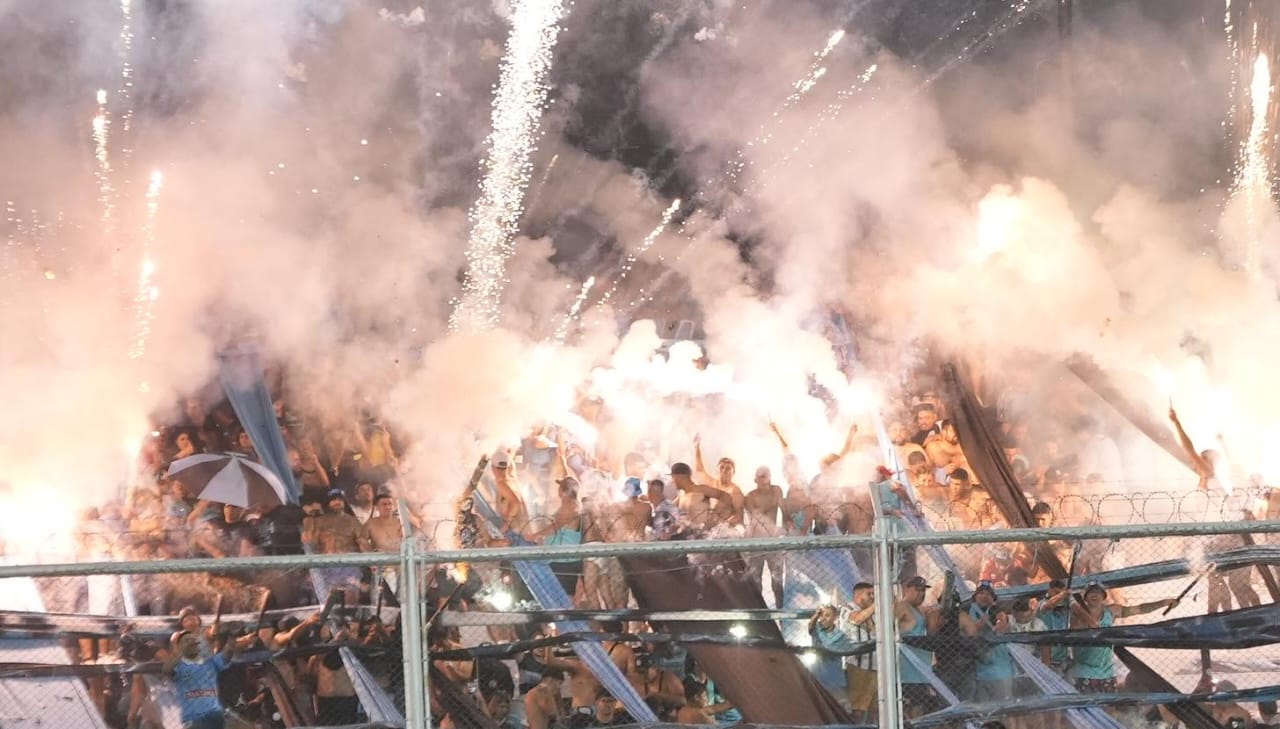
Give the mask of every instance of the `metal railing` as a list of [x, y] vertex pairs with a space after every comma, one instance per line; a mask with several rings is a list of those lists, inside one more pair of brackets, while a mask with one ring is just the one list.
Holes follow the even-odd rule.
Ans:
[[[424, 729], [432, 725], [433, 660], [428, 632], [440, 606], [424, 604], [429, 569], [461, 562], [473, 566], [619, 559], [631, 569], [627, 580], [639, 606], [585, 604], [560, 609], [561, 618], [642, 620], [660, 616], [662, 633], [613, 635], [608, 628], [596, 637], [581, 634], [524, 636], [480, 648], [477, 642], [451, 650], [508, 658], [519, 653], [607, 640], [648, 647], [675, 643], [697, 654], [697, 670], [720, 683], [705, 647], [733, 644], [744, 650], [779, 650], [828, 666], [851, 654], [821, 643], [811, 615], [829, 604], [848, 603], [854, 577], [836, 568], [815, 572], [816, 556], [839, 557], [855, 571], [869, 559], [872, 572], [858, 578], [875, 585], [874, 665], [878, 698], [875, 711], [880, 727], [903, 727], [921, 716], [904, 717], [900, 648], [903, 644], [894, 615], [903, 573], [902, 551], [921, 550], [914, 570], [933, 584], [950, 578], [964, 587], [966, 601], [983, 576], [972, 568], [1000, 545], [1080, 545], [1096, 554], [1127, 553], [1128, 564], [1107, 564], [1104, 558], [1072, 575], [1071, 588], [1102, 580], [1113, 590], [1126, 590], [1133, 606], [1172, 598], [1183, 586], [1183, 603], [1172, 619], [1201, 613], [1189, 594], [1199, 582], [1211, 601], [1220, 601], [1229, 589], [1228, 605], [1209, 605], [1208, 614], [1264, 608], [1272, 602], [1254, 577], [1280, 561], [1280, 547], [1246, 547], [1246, 540], [1267, 541], [1280, 532], [1280, 521], [1150, 524], [940, 532], [902, 532], [894, 519], [878, 518], [871, 534], [511, 547], [462, 550], [423, 549], [415, 539], [403, 540], [400, 552], [30, 565], [0, 565], [0, 594], [22, 577], [59, 589], [77, 579], [108, 575], [135, 576], [369, 568], [394, 568], [399, 574], [399, 595], [419, 597], [402, 601], [398, 615], [403, 697], [397, 697], [407, 728]], [[769, 585], [757, 574], [751, 604], [701, 606], [708, 613], [701, 621], [676, 619], [690, 608], [650, 604], [640, 599], [642, 582], [666, 571], [703, 569], [696, 577], [713, 584], [725, 574], [742, 580], [755, 555], [779, 554], [786, 573], [785, 603], [770, 604]], [[486, 623], [484, 613], [501, 610], [480, 602], [470, 620], [455, 622], [473, 627], [554, 620], [546, 606], [516, 606], [529, 615], [520, 620], [498, 619]], [[994, 589], [1005, 602], [1043, 595], [1046, 576], [1032, 573], [1025, 584], [998, 581]], [[1137, 648], [1156, 669], [1169, 668], [1169, 685], [1187, 683], [1171, 648], [1162, 653]], [[0, 637], [27, 637], [39, 628], [28, 610], [21, 621], [0, 617]], [[99, 635], [90, 627], [67, 629], [65, 625], [47, 634]], [[761, 675], [754, 690], [765, 692], [776, 677]], [[1260, 597], [1257, 608], [1244, 596], [1250, 589]], [[726, 620], [736, 609], [743, 612], [740, 621]], [[580, 577], [573, 585], [585, 594], [587, 587]], [[0, 679], [20, 675], [10, 666]], [[973, 700], [960, 691], [959, 699], [965, 706]], [[1194, 687], [1183, 685], [1179, 694], [1190, 695]], [[1267, 686], [1241, 686], [1256, 693]], [[1011, 716], [1024, 709], [1005, 707]], [[741, 694], [743, 678], [733, 688]]]

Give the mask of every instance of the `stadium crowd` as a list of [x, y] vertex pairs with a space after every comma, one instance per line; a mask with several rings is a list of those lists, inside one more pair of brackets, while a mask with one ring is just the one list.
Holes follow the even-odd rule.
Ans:
[[[409, 445], [373, 415], [330, 423], [295, 412], [282, 397], [274, 402], [302, 503], [254, 511], [197, 499], [188, 485], [164, 475], [173, 461], [202, 452], [231, 452], [254, 460], [253, 444], [225, 400], [207, 408], [187, 401], [183, 418], [158, 428], [141, 455], [141, 481], [124, 501], [86, 511], [78, 535], [82, 558], [128, 560], [298, 553], [395, 552], [404, 538], [399, 504], [408, 504], [413, 537], [435, 545], [469, 547], [871, 532], [874, 489], [888, 517], [937, 529], [994, 529], [1006, 526], [990, 492], [971, 469], [947, 405], [929, 383], [916, 384], [886, 428], [899, 465], [871, 475], [848, 467], [858, 453], [884, 463], [876, 439], [850, 426], [842, 448], [813, 464], [800, 463], [780, 427], [771, 423], [783, 465], [780, 485], [771, 469], [717, 455], [711, 468], [698, 439], [686, 446], [689, 459], [666, 465], [654, 444], [642, 444], [618, 460], [586, 447], [565, 428], [539, 426], [514, 447], [493, 452], [442, 523], [437, 505], [400, 491], [401, 459]], [[395, 569], [365, 569], [341, 601], [366, 607], [343, 623], [322, 612], [239, 630], [199, 616], [316, 604], [317, 598], [296, 572], [133, 577], [129, 582], [140, 615], [181, 615], [173, 640], [138, 640], [126, 632], [116, 640], [80, 640], [73, 647], [80, 663], [164, 661], [167, 669], [188, 665], [173, 657], [285, 650], [284, 657], [257, 664], [233, 663], [218, 681], [219, 702], [255, 726], [284, 726], [278, 686], [284, 686], [304, 722], [335, 725], [364, 720], [353, 682], [336, 646], [356, 646], [384, 690], [402, 702], [398, 626], [371, 607], [398, 605]], [[1094, 584], [1072, 608], [1060, 580], [1040, 599], [999, 602], [1000, 588], [1048, 581], [1039, 552], [1048, 550], [1083, 576], [1113, 567], [1111, 551], [1072, 556], [1072, 544], [993, 542], [982, 549], [958, 552], [958, 578], [978, 587], [967, 607], [947, 610], [911, 549], [898, 554], [901, 591], [894, 614], [900, 636], [955, 635], [1104, 626], [1175, 603], [1126, 604], [1119, 593]], [[508, 657], [433, 661], [432, 708], [440, 727], [591, 727], [631, 723], [627, 713], [571, 651], [540, 648]], [[1038, 526], [1084, 523], [1094, 515], [1060, 508], [1066, 497], [1099, 492], [1124, 476], [1119, 450], [1099, 422], [1083, 414], [1065, 431], [1021, 407], [1017, 392], [999, 396], [998, 427], [1005, 460], [1032, 504]], [[609, 657], [661, 720], [691, 724], [726, 723], [740, 718], [702, 668], [678, 644], [605, 642]], [[912, 716], [941, 706], [919, 667], [931, 668], [961, 700], [1008, 699], [1029, 689], [1005, 646], [978, 653], [904, 648], [904, 699]], [[439, 610], [495, 610], [500, 603], [531, 598], [504, 564], [435, 569], [425, 585], [429, 604]], [[624, 609], [632, 602], [625, 572], [616, 558], [552, 563], [555, 576], [579, 609]], [[834, 648], [871, 639], [875, 619], [871, 584], [843, 585], [849, 603], [818, 607], [808, 627], [813, 644]], [[1116, 691], [1118, 676], [1111, 649], [1044, 647], [1042, 661], [1086, 692]], [[158, 726], [143, 678], [90, 680], [94, 695], [113, 726]], [[860, 721], [875, 721], [874, 661], [863, 654], [841, 658], [840, 698]], [[491, 626], [479, 637], [433, 622], [429, 636], [431, 653], [551, 635], [551, 630]], [[783, 607], [788, 568], [781, 554], [751, 554], [744, 570], [772, 607]], [[90, 579], [84, 592], [50, 606], [67, 612], [120, 614], [119, 584]], [[1259, 604], [1246, 569], [1211, 576], [1211, 590], [1226, 606]], [[1172, 421], [1199, 468], [1202, 487], [1213, 488], [1215, 454], [1195, 452], [1172, 411]], [[584, 395], [576, 412], [589, 425], [610, 417], [607, 405]], [[608, 634], [650, 629], [638, 624], [600, 626]], [[854, 551], [862, 575], [870, 575], [870, 555]]]

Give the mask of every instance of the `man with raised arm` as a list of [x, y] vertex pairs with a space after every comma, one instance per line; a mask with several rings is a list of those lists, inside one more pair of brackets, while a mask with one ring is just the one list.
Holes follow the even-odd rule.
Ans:
[[791, 451], [788, 443], [775, 422], [769, 421], [770, 428], [777, 438], [783, 452], [783, 477], [787, 484], [787, 493], [781, 504], [782, 514], [786, 533], [790, 535], [805, 535], [813, 533], [816, 510], [808, 492], [808, 486], [799, 466], [798, 459]]
[[1199, 477], [1198, 489], [1207, 491], [1212, 487], [1219, 485], [1216, 471], [1220, 458], [1220, 454], [1212, 449], [1197, 451], [1195, 447], [1185, 430], [1174, 408], [1170, 407], [1168, 415], [1173, 425], [1180, 444], [1190, 460], [1193, 469]]
[[[1131, 606], [1111, 604], [1106, 601], [1107, 592], [1100, 584], [1092, 583], [1084, 591], [1084, 605], [1072, 604], [1071, 629], [1094, 629], [1112, 627], [1116, 618], [1124, 618], [1146, 614], [1165, 608], [1174, 608], [1180, 603], [1178, 599], [1167, 599]], [[1074, 679], [1077, 691], [1081, 693], [1116, 693], [1116, 683], [1114, 647], [1107, 646], [1078, 646], [1073, 648], [1071, 675]]]
[[730, 528], [740, 526], [744, 523], [743, 512], [745, 498], [741, 489], [733, 480], [736, 473], [736, 464], [731, 458], [723, 457], [717, 462], [717, 476], [711, 476], [706, 469], [701, 450], [701, 437], [695, 437], [695, 465], [698, 475], [721, 494], [713, 495], [714, 501], [713, 508], [719, 522]]
[[228, 638], [221, 652], [209, 658], [201, 659], [199, 640], [195, 633], [185, 630], [175, 633], [171, 641], [172, 652], [162, 665], [161, 671], [173, 680], [179, 702], [183, 729], [225, 729], [224, 709], [218, 695], [218, 675], [229, 667], [238, 645], [234, 639]]
[[494, 480], [496, 501], [495, 510], [501, 521], [499, 528], [505, 534], [514, 532], [519, 533], [527, 527], [529, 520], [527, 507], [519, 494], [518, 483], [513, 460], [507, 449], [499, 448], [494, 454], [491, 461], [491, 472]]

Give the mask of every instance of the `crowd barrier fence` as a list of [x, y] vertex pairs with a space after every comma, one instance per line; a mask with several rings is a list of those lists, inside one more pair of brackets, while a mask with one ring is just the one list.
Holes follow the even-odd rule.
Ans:
[[[449, 712], [456, 726], [506, 726], [493, 713], [507, 711], [515, 722], [525, 713], [518, 695], [503, 710], [493, 699], [530, 676], [496, 677], [482, 668], [530, 654], [581, 675], [599, 671], [573, 648], [591, 642], [624, 645], [647, 658], [620, 666], [628, 678], [596, 677], [621, 704], [629, 690], [642, 695], [660, 723], [697, 710], [718, 721], [768, 725], [977, 726], [994, 719], [1010, 727], [1109, 729], [1147, 719], [1199, 729], [1230, 726], [1233, 715], [1279, 697], [1280, 628], [1275, 580], [1280, 562], [1280, 521], [1193, 522], [964, 531], [914, 531], [894, 517], [877, 519], [871, 534], [637, 542], [442, 550], [404, 539], [400, 552], [211, 559], [0, 565], [0, 716], [36, 712], [60, 727], [179, 726], [177, 698], [150, 655], [177, 628], [177, 607], [194, 603], [205, 627], [215, 621], [242, 640], [240, 694], [228, 699], [232, 726], [400, 726], [422, 729]], [[523, 586], [513, 563], [546, 564], [573, 602], [547, 607]], [[317, 626], [309, 640], [267, 645], [274, 633], [298, 623]], [[1103, 609], [1064, 623], [1060, 609], [1085, 611], [1101, 587]], [[1052, 577], [1068, 582], [1068, 596], [1048, 604]], [[328, 676], [298, 688], [304, 666]], [[1067, 566], [1068, 575], [1050, 574], [1049, 562]], [[325, 584], [328, 595], [307, 593], [312, 584]], [[469, 681], [448, 677], [470, 665]], [[334, 685], [340, 668], [350, 680]]]

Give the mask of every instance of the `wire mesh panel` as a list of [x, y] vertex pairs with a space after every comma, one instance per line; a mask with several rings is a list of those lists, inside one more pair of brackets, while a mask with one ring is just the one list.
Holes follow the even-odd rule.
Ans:
[[146, 575], [99, 571], [89, 575], [29, 576], [0, 578], [0, 726], [53, 726], [74, 728], [179, 727], [217, 715], [232, 727], [350, 726], [373, 723], [402, 727], [405, 689], [398, 604], [390, 593], [335, 590], [318, 596], [310, 589], [310, 571], [327, 567], [245, 567], [209, 572], [165, 572], [153, 562]]

